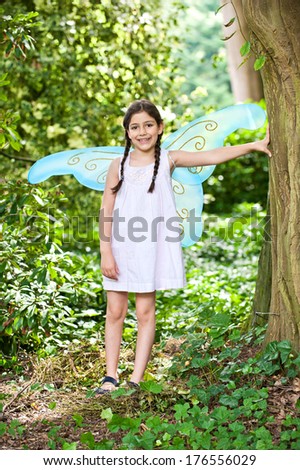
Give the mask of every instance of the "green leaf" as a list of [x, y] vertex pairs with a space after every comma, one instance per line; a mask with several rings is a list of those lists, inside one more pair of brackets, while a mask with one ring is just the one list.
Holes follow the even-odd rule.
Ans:
[[30, 390], [37, 391], [35, 390], [40, 390], [42, 389], [42, 385], [40, 383], [36, 383], [30, 386]]
[[2, 87], [6, 85], [10, 84], [10, 81], [9, 80], [5, 80], [3, 77], [6, 75], [8, 74], [6, 74], [0, 78], [0, 87]]
[[259, 70], [264, 66], [266, 60], [266, 56], [260, 55], [262, 56], [260, 56], [255, 60], [254, 65], [254, 70], [258, 71]]
[[238, 400], [235, 398], [231, 396], [227, 395], [220, 397], [220, 403], [223, 405], [231, 407], [229, 408], [234, 408], [238, 406]]
[[161, 417], [157, 416], [152, 416], [146, 420], [146, 426], [149, 428], [153, 428], [159, 430], [161, 430]]
[[132, 389], [126, 389], [122, 387], [120, 387], [115, 390], [111, 392], [111, 397], [114, 399], [122, 396], [127, 397], [125, 396], [130, 396], [136, 392], [136, 390]]
[[72, 417], [74, 420], [77, 427], [82, 427], [83, 425], [83, 420], [84, 420], [83, 416], [77, 413], [75, 413]]
[[277, 341], [273, 341], [269, 343], [268, 343], [263, 356], [263, 361], [268, 360], [273, 360], [277, 359], [279, 355], [278, 348], [278, 343]]
[[153, 381], [148, 381], [146, 382], [141, 382], [140, 384], [140, 388], [145, 391], [147, 391], [154, 394], [158, 394], [162, 392], [163, 388], [162, 385], [159, 384]]
[[77, 444], [76, 442], [70, 443], [64, 442], [62, 446], [62, 450], [76, 450], [77, 448]]
[[234, 16], [233, 19], [232, 17], [228, 23], [224, 24], [225, 27], [229, 27], [235, 22], [236, 18]]
[[140, 427], [141, 419], [134, 419], [125, 417], [125, 418], [116, 414], [113, 414], [113, 416], [111, 420], [108, 424], [108, 428], [113, 432], [117, 432], [121, 429], [126, 430], [136, 430]]
[[215, 11], [215, 15], [217, 15], [222, 8], [223, 8], [231, 2], [228, 2], [222, 5]]
[[45, 384], [44, 385], [44, 389], [50, 392], [53, 392], [55, 390], [55, 386], [53, 384], [49, 384], [47, 383]]
[[19, 151], [21, 148], [21, 144], [9, 135], [7, 137], [9, 142], [11, 146], [14, 150]]
[[247, 41], [241, 46], [240, 50], [240, 54], [243, 56], [244, 56], [250, 53], [251, 47], [251, 43], [248, 41]]
[[0, 145], [2, 148], [4, 144], [5, 146], [6, 140], [5, 135], [1, 133], [0, 134]]
[[56, 402], [53, 402], [49, 403], [48, 407], [50, 410], [54, 410], [56, 408], [57, 404]]
[[7, 429], [7, 424], [3, 422], [0, 422], [0, 437], [4, 435], [6, 433]]
[[230, 429], [235, 433], [240, 433], [244, 432], [245, 428], [244, 424], [236, 422], [234, 422], [229, 424], [229, 429]]
[[5, 50], [5, 53], [7, 57], [8, 57], [14, 48], [14, 45], [12, 41], [10, 41], [7, 46]]
[[212, 326], [217, 328], [221, 327], [225, 327], [229, 326], [231, 322], [231, 318], [230, 314], [224, 313], [219, 313], [221, 314], [216, 314], [211, 317], [211, 322]]
[[229, 417], [230, 417], [231, 413], [225, 406], [221, 406], [216, 408], [215, 408], [212, 413], [212, 417], [213, 417], [219, 421], [221, 422], [225, 422], [228, 421]]
[[178, 404], [174, 406], [175, 412], [176, 410], [175, 417], [178, 420], [180, 420], [187, 417], [189, 413], [188, 412], [188, 411], [190, 407], [189, 403], [185, 403], [184, 405]]
[[81, 434], [80, 438], [80, 442], [88, 446], [89, 449], [93, 450], [94, 448], [95, 443], [95, 439], [92, 433], [90, 432], [85, 433]]
[[156, 437], [151, 431], [145, 431], [142, 436], [139, 440], [141, 447], [142, 448], [146, 450], [153, 450], [154, 444]]
[[258, 438], [265, 439], [269, 439], [271, 436], [270, 431], [263, 426], [261, 426], [261, 427], [256, 430], [255, 429], [255, 434]]
[[38, 203], [39, 205], [44, 206], [45, 204], [45, 203], [37, 194], [33, 194], [33, 196]]
[[226, 41], [233, 37], [234, 35], [235, 33], [236, 35], [236, 31], [234, 31], [231, 35], [224, 38], [221, 38], [222, 41]]
[[[25, 20], [27, 20], [31, 22], [30, 20], [32, 20], [32, 19], [37, 17], [38, 15], [39, 17], [39, 13], [35, 11], [31, 11], [31, 12], [26, 13], [26, 15], [21, 15], [23, 16]], [[35, 25], [40, 24], [42, 23], [35, 23]]]
[[101, 440], [101, 441], [96, 443], [94, 447], [95, 450], [112, 450], [115, 444], [115, 441], [106, 439]]
[[286, 340], [284, 340], [278, 343], [278, 349], [280, 353], [280, 357], [283, 364], [286, 362], [291, 352], [291, 345], [290, 341]]
[[113, 413], [111, 408], [107, 408], [103, 410], [102, 410], [101, 414], [101, 418], [107, 420], [105, 421], [110, 422], [113, 416]]

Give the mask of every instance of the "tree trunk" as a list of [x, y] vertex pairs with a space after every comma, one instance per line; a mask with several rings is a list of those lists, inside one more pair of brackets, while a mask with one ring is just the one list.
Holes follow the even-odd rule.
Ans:
[[265, 324], [268, 319], [268, 313], [270, 308], [272, 279], [271, 237], [270, 210], [270, 204], [269, 197], [268, 195], [267, 208], [267, 214], [265, 218], [265, 222], [263, 236], [263, 241], [258, 264], [258, 270], [255, 294], [253, 304], [253, 324]]
[[[234, 22], [231, 26], [223, 28], [224, 36], [227, 37], [236, 31], [236, 33], [229, 40], [225, 41], [227, 52], [228, 67], [233, 95], [236, 102], [243, 102], [246, 100], [251, 99], [258, 102], [263, 96], [263, 91], [261, 77], [259, 72], [254, 70], [253, 65], [255, 60], [253, 56], [239, 68], [239, 66], [243, 60], [239, 50], [249, 36], [249, 31], [243, 13], [242, 4], [242, 0], [234, 0], [233, 2], [234, 6], [226, 0], [221, 0], [220, 4], [228, 4], [222, 8], [224, 24], [230, 22], [231, 18], [236, 18]], [[237, 21], [236, 13], [238, 17]]]
[[251, 35], [251, 40], [257, 54], [264, 54], [267, 59], [261, 72], [271, 130], [272, 158], [270, 162], [270, 203], [272, 250], [272, 281], [270, 313], [266, 337], [266, 341], [289, 339], [295, 350], [300, 352], [300, 208], [300, 75], [299, 71], [300, 59], [300, 30], [299, 26], [300, 10], [300, 2], [293, 0], [243, 0], [243, 10]]

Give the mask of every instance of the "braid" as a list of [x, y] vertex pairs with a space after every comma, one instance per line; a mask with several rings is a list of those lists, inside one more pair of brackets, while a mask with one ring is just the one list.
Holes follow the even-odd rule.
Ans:
[[121, 187], [124, 180], [124, 165], [127, 158], [128, 157], [131, 146], [131, 141], [128, 136], [126, 131], [126, 144], [123, 157], [122, 156], [120, 172], [121, 177], [117, 185], [110, 189], [113, 191], [113, 193], [117, 193]]
[[160, 156], [161, 152], [160, 143], [162, 135], [161, 133], [158, 137], [155, 147], [155, 163], [154, 168], [151, 185], [150, 186], [148, 190], [148, 192], [152, 193], [154, 189], [155, 185], [155, 181], [157, 176], [160, 163]]

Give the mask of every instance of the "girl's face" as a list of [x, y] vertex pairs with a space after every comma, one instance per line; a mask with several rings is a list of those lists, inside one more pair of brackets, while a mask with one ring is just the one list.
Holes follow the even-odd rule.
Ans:
[[158, 137], [163, 131], [163, 124], [158, 125], [155, 119], [146, 112], [142, 111], [133, 115], [130, 121], [128, 131], [128, 135], [135, 149], [138, 149], [144, 152], [151, 150], [155, 147]]

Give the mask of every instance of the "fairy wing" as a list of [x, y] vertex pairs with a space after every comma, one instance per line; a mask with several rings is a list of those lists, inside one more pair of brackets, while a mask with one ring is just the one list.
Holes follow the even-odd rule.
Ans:
[[[195, 120], [173, 133], [162, 143], [162, 147], [168, 150], [180, 150], [193, 151], [210, 150], [222, 146], [224, 138], [239, 128], [255, 129], [261, 127], [265, 120], [265, 112], [256, 104], [241, 104], [226, 108]], [[33, 184], [41, 182], [52, 176], [71, 174], [84, 186], [103, 192], [108, 169], [112, 160], [124, 154], [124, 147], [94, 147], [64, 151], [49, 155], [37, 161], [30, 169], [28, 175], [28, 181]], [[202, 224], [201, 217], [203, 205], [203, 192], [202, 183], [213, 173], [215, 166], [211, 166], [176, 168], [172, 175], [172, 182], [177, 212], [182, 220], [183, 237], [181, 242], [183, 247], [193, 245], [202, 235]]]
[[[192, 121], [192, 122], [173, 133], [163, 142], [162, 147], [168, 150], [176, 150], [195, 151], [210, 150], [222, 146], [226, 137], [239, 128], [244, 128], [252, 130], [259, 128], [264, 124], [266, 116], [264, 110], [259, 106], [255, 104], [241, 104], [228, 107]], [[182, 220], [182, 224], [183, 237], [181, 243], [184, 248], [195, 243], [201, 236], [203, 228], [201, 217], [203, 206], [203, 191], [202, 184], [214, 171], [215, 165], [208, 166], [190, 167], [181, 167], [174, 170], [172, 176], [172, 185], [175, 198], [177, 214]]]
[[37, 161], [30, 169], [28, 175], [28, 181], [33, 184], [41, 182], [52, 176], [72, 174], [81, 184], [95, 190], [103, 191], [109, 166], [112, 160], [124, 154], [124, 147], [93, 147], [64, 151], [49, 155]]

